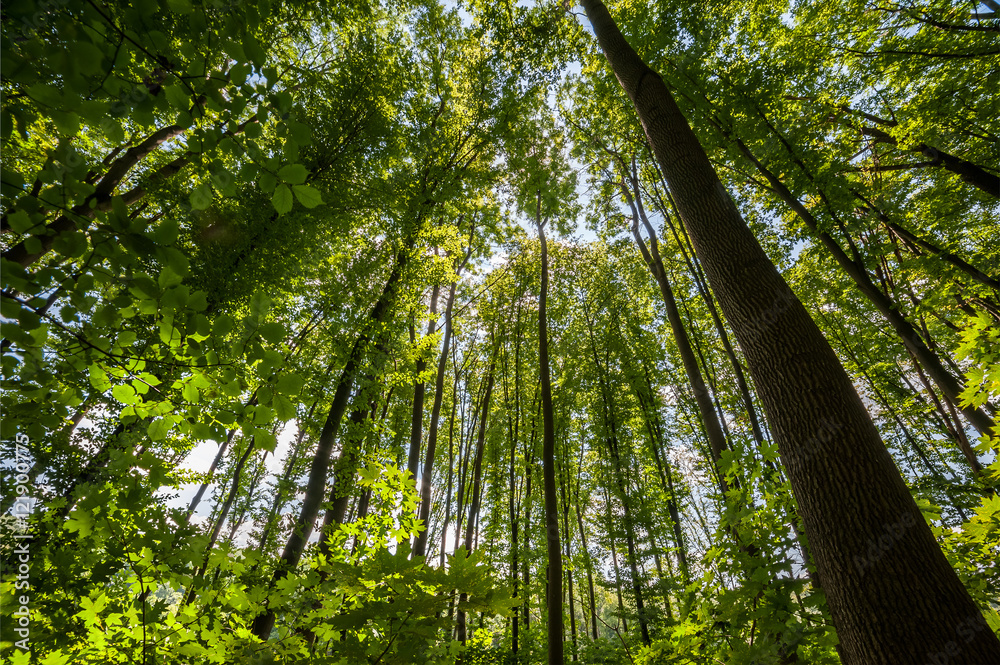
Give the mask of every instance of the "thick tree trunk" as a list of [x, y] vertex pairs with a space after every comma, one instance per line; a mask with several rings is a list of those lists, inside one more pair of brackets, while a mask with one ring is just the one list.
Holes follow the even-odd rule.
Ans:
[[877, 663], [908, 665], [946, 657], [984, 663], [1000, 661], [1000, 644], [939, 548], [852, 384], [826, 340], [750, 232], [661, 78], [647, 66], [625, 40], [601, 0], [582, 0], [604, 53], [636, 109], [712, 287], [746, 357], [791, 482], [837, 630], [846, 665]]

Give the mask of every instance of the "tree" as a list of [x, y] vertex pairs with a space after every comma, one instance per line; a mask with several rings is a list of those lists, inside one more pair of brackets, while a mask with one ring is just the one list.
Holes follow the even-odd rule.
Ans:
[[[660, 77], [647, 67], [624, 39], [601, 1], [587, 0], [583, 3], [603, 50], [623, 88], [632, 100], [710, 281], [746, 355], [788, 471], [811, 546], [848, 662], [914, 662], [930, 654], [945, 653], [966, 617], [980, 614], [927, 528], [843, 368], [814, 323], [754, 239]], [[905, 589], [870, 575], [852, 560], [887, 528], [899, 533], [899, 545], [888, 550], [874, 565], [910, 581]], [[1000, 653], [1000, 642], [987, 631], [981, 631], [966, 646], [968, 656], [987, 660]], [[816, 425], [825, 421], [834, 433], [817, 438]], [[908, 620], [884, 622], [884, 617], [905, 615]], [[919, 607], [911, 594], [921, 587]]]

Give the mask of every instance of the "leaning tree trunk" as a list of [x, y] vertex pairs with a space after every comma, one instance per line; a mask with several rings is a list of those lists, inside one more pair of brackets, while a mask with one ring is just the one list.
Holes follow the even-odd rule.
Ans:
[[659, 286], [667, 317], [692, 390], [709, 444], [712, 460], [724, 503], [729, 501], [728, 495], [729, 487], [724, 470], [721, 465], [722, 453], [729, 447], [710, 394], [705, 382], [679, 311], [658, 250], [656, 235], [648, 221], [644, 220], [650, 244], [648, 249], [639, 232], [640, 215], [637, 207], [638, 201], [633, 199], [623, 181], [621, 189], [632, 211], [633, 221], [631, 230], [640, 253], [651, 274]]
[[[312, 532], [324, 497], [330, 458], [341, 422], [345, 413], [356, 375], [364, 353], [371, 339], [388, 320], [415, 238], [415, 234], [409, 236], [404, 246], [397, 254], [394, 266], [380, 295], [367, 319], [366, 328], [360, 333], [351, 350], [338, 382], [310, 467], [303, 503], [299, 516], [286, 543], [279, 562], [270, 582], [270, 588], [281, 580], [297, 565]], [[254, 618], [252, 632], [260, 639], [267, 640], [274, 626], [275, 616], [273, 608], [268, 608], [265, 613]]]
[[842, 657], [846, 664], [879, 663], [910, 665], [948, 657], [963, 662], [997, 662], [1000, 658], [1000, 644], [938, 546], [844, 369], [823, 336], [751, 233], [661, 78], [631, 49], [601, 0], [582, 0], [600, 45], [624, 90], [633, 102], [712, 287], [746, 357], [786, 467], [840, 639]]

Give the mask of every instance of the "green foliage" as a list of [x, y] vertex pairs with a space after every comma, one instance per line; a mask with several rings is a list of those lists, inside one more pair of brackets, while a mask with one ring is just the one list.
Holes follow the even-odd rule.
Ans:
[[[31, 529], [31, 642], [34, 662], [534, 663], [544, 661], [546, 567], [537, 416], [539, 247], [534, 224], [551, 222], [548, 313], [556, 414], [559, 533], [577, 627], [566, 647], [587, 663], [837, 663], [836, 636], [823, 594], [811, 582], [806, 544], [773, 439], [751, 427], [748, 402], [762, 414], [753, 388], [737, 385], [744, 359], [716, 303], [631, 109], [578, 15], [559, 3], [305, 2], [298, 0], [144, 0], [117, 2], [4, 2], [0, 54], [2, 388], [2, 607], [18, 605], [14, 530]], [[756, 166], [768, 168], [869, 275], [953, 373], [965, 375], [964, 404], [987, 409], [1000, 399], [997, 202], [947, 166], [946, 154], [995, 174], [996, 74], [987, 65], [995, 21], [943, 2], [873, 8], [851, 0], [775, 4], [613, 2], [627, 37], [667, 81], [758, 238], [841, 356], [950, 562], [998, 632], [1000, 504], [985, 488], [1000, 481], [1000, 431], [975, 444], [985, 470], [976, 478], [957, 444], [963, 427], [854, 284]], [[621, 178], [634, 178], [729, 446], [715, 463], [657, 290], [630, 236]], [[426, 382], [425, 434], [444, 332], [443, 298], [454, 284], [450, 349], [444, 363], [436, 461], [415, 479], [405, 471], [415, 384]], [[322, 435], [335, 441], [313, 535], [341, 501], [345, 515], [307, 544], [298, 566], [282, 567]], [[481, 512], [468, 515], [481, 402], [491, 365], [496, 390], [485, 421]], [[327, 432], [333, 398], [346, 373], [354, 380], [340, 428]], [[2, 658], [27, 663], [4, 618]], [[416, 487], [432, 486], [429, 523], [418, 522]], [[253, 622], [269, 611], [277, 617], [273, 634], [258, 638]], [[427, 528], [428, 556], [410, 557], [410, 538]], [[469, 638], [463, 646], [452, 633], [459, 610], [465, 613]], [[25, 514], [10, 489], [22, 485], [36, 502]], [[653, 644], [639, 638], [640, 596]], [[442, 301], [432, 315], [425, 295], [436, 286]], [[472, 553], [458, 546], [473, 520]], [[417, 333], [434, 317], [437, 334]]]

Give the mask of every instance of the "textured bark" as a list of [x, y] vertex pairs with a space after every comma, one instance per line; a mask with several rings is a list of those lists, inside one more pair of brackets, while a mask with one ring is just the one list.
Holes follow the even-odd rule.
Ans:
[[547, 635], [549, 665], [564, 665], [564, 633], [562, 595], [562, 584], [563, 572], [558, 519], [558, 498], [556, 493], [555, 466], [555, 439], [554, 416], [551, 387], [547, 323], [548, 265], [547, 245], [540, 213], [541, 197], [539, 192], [536, 218], [541, 252], [541, 280], [539, 300], [539, 369], [543, 430], [543, 486], [548, 564], [547, 608], [548, 612]]
[[[530, 554], [532, 480], [535, 461], [536, 442], [538, 418], [541, 408], [541, 401], [535, 401], [532, 410], [533, 415], [529, 440], [525, 445], [524, 459], [525, 463], [524, 470], [526, 481], [524, 508], [525, 519], [524, 536], [524, 551]], [[522, 584], [524, 591], [524, 599], [522, 607], [525, 632], [530, 629], [530, 606], [531, 602], [530, 567], [527, 555], [524, 561], [522, 572]]]
[[713, 289], [745, 355], [788, 472], [841, 643], [842, 660], [848, 665], [876, 663], [911, 665], [957, 653], [962, 661], [986, 663], [1000, 661], [1000, 644], [940, 550], [845, 371], [825, 339], [750, 232], [661, 78], [651, 70], [626, 42], [601, 0], [582, 0], [600, 45], [624, 90], [632, 100]]
[[[508, 515], [511, 526], [511, 550], [510, 577], [513, 598], [519, 597], [519, 520], [520, 508], [517, 502], [520, 484], [516, 471], [517, 443], [519, 439], [521, 417], [520, 400], [520, 352], [522, 336], [521, 321], [521, 307], [519, 303], [514, 328], [515, 339], [513, 408], [511, 413], [511, 393], [507, 379], [510, 375], [508, 360], [509, 356], [505, 348], [502, 382], [508, 415], [508, 432], [510, 444], [508, 478], [509, 489], [508, 494]], [[515, 611], [512, 615], [509, 623], [511, 631], [511, 652], [516, 663], [518, 659], [519, 643], [519, 613]]]
[[340, 525], [345, 523], [350, 502], [353, 497], [354, 482], [364, 443], [364, 427], [375, 407], [375, 403], [369, 403], [364, 389], [359, 389], [355, 394], [353, 407], [348, 420], [348, 425], [340, 437], [341, 442], [340, 453], [334, 464], [332, 483], [327, 501], [329, 506], [324, 515], [323, 525], [317, 543], [321, 552], [327, 555], [330, 535], [334, 524]]

